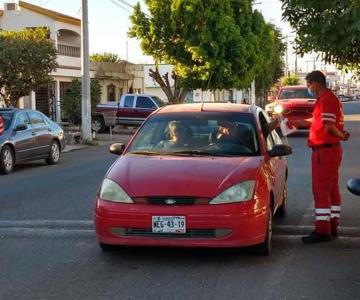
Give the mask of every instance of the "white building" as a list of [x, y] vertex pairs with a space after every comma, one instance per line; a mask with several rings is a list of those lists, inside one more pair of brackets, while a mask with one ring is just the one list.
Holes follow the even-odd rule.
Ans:
[[[81, 20], [76, 18], [21, 1], [16, 2], [4, 3], [4, 10], [0, 10], [0, 30], [17, 31], [27, 28], [45, 27], [49, 29], [50, 33], [50, 38], [53, 42], [58, 52], [57, 62], [59, 67], [51, 74], [53, 81], [49, 87], [40, 87], [30, 95], [20, 100], [20, 107], [32, 108], [36, 108], [57, 121], [61, 121], [61, 100], [71, 81], [76, 78], [81, 78]], [[102, 85], [102, 97], [101, 102], [111, 101], [119, 98], [120, 95], [129, 91], [143, 92], [144, 88], [142, 67], [124, 61], [120, 63], [108, 63], [92, 64], [91, 67], [90, 77], [99, 79]]]
[[[244, 98], [249, 99], [249, 94], [244, 91], [235, 89], [210, 91], [209, 90], [203, 91], [199, 89], [197, 90], [191, 91], [188, 93], [186, 101], [189, 102], [202, 102], [200, 101], [209, 102], [225, 102], [230, 101], [236, 103], [241, 103]], [[165, 94], [157, 83], [149, 74], [150, 69], [155, 69], [155, 65], [149, 64], [144, 66], [144, 73], [145, 93], [157, 96], [167, 102], [167, 98]], [[173, 66], [166, 64], [162, 64], [158, 66], [159, 71], [162, 76], [167, 73], [169, 74], [169, 81], [172, 88], [174, 87], [174, 81], [171, 76], [173, 68]]]

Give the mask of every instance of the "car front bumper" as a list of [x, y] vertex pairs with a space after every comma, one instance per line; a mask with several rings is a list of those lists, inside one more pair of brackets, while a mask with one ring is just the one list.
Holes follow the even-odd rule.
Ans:
[[[182, 205], [176, 206], [160, 205], [138, 204], [122, 204], [105, 201], [97, 198], [95, 207], [94, 222], [97, 238], [100, 243], [116, 245], [141, 246], [190, 247], [235, 247], [255, 245], [263, 242], [266, 235], [268, 216], [268, 206], [258, 208], [254, 201], [236, 204], [206, 205]], [[185, 216], [186, 220], [186, 234], [157, 234], [152, 232], [152, 216]]]

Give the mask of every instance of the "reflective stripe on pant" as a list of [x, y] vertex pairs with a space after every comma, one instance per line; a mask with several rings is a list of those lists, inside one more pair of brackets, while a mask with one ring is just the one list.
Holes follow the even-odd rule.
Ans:
[[342, 156], [342, 150], [340, 146], [336, 147], [328, 148], [321, 148], [312, 152], [312, 186], [315, 205], [315, 228], [317, 233], [322, 234], [330, 234], [331, 229], [336, 230], [339, 224], [341, 199], [338, 182], [339, 180], [339, 174], [338, 174]]

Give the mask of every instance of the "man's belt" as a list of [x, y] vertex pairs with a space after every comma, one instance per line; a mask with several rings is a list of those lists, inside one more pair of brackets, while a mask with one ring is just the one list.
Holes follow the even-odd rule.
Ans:
[[316, 145], [311, 146], [312, 150], [315, 151], [322, 148], [331, 148], [335, 147], [340, 146], [340, 142], [336, 142], [338, 143], [328, 143]]

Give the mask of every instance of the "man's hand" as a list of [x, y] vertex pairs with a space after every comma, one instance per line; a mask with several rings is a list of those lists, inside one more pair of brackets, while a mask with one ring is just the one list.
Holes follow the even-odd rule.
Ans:
[[343, 135], [344, 135], [342, 139], [342, 140], [347, 141], [349, 139], [350, 135], [350, 133], [346, 131], [343, 131]]

